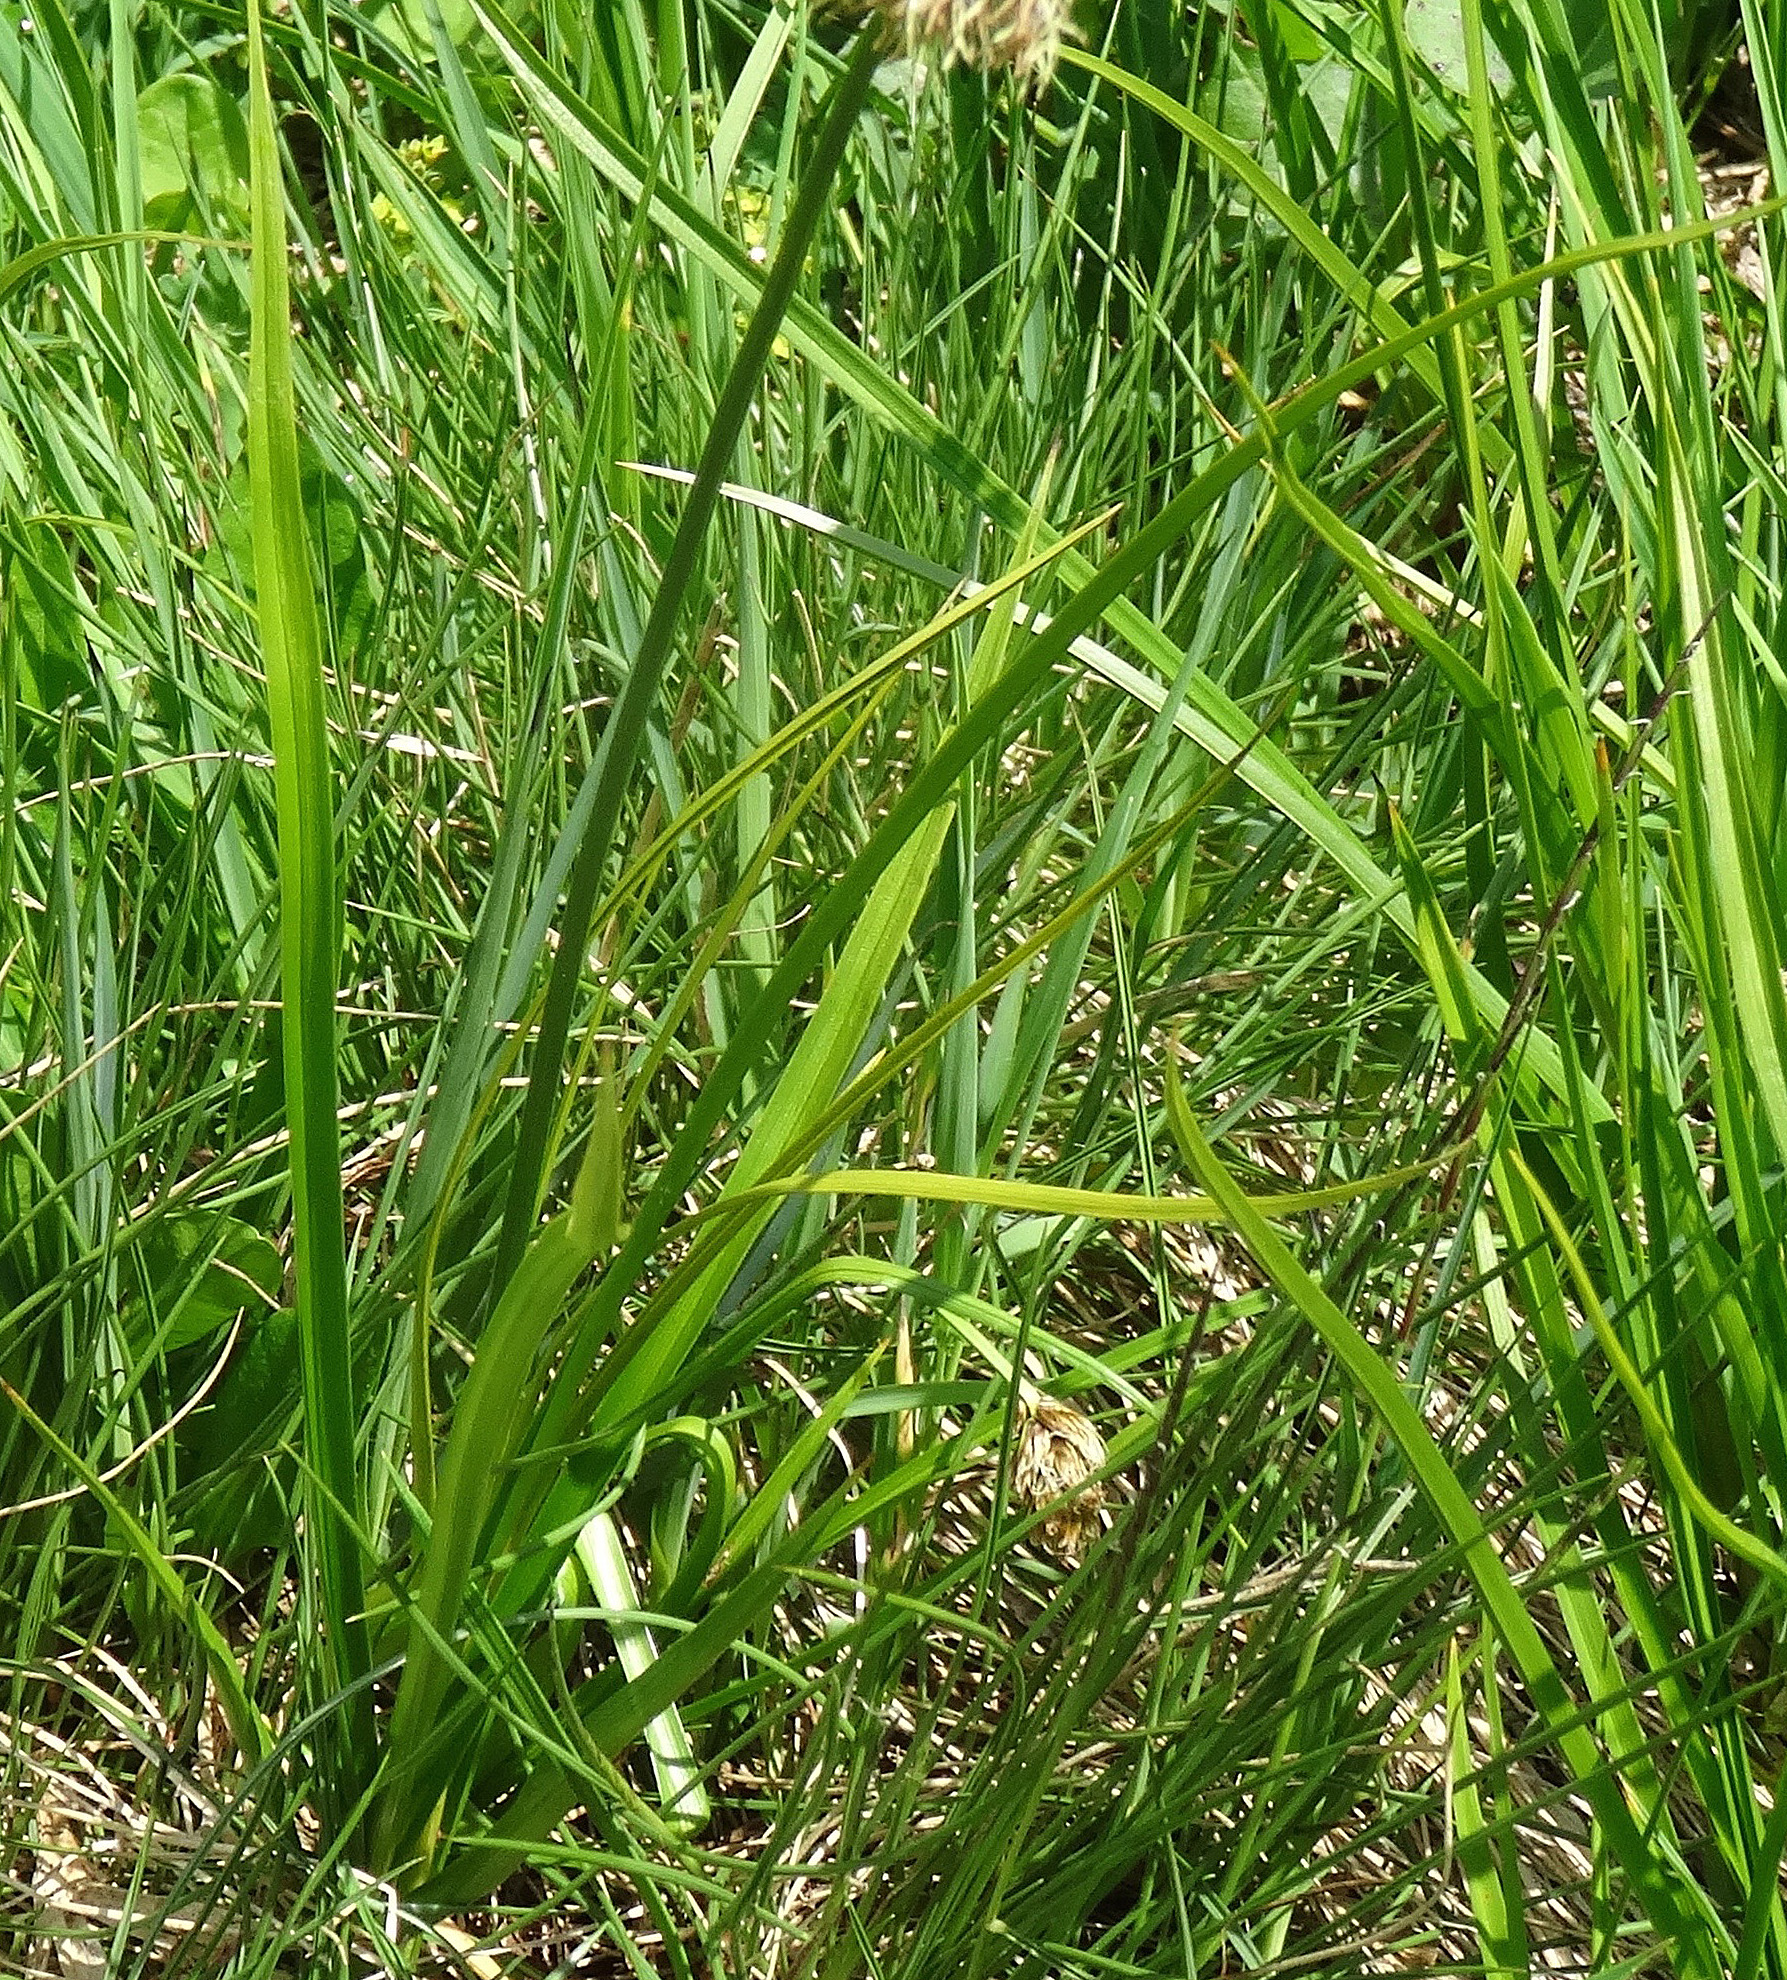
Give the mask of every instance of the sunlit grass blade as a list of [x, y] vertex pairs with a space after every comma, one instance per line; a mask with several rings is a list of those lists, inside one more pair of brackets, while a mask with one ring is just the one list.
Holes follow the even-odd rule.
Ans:
[[[643, 1677], [656, 1661], [658, 1650], [649, 1624], [640, 1614], [639, 1597], [621, 1538], [609, 1513], [599, 1513], [586, 1523], [575, 1544], [575, 1558], [587, 1577], [594, 1601], [606, 1611], [618, 1661], [629, 1682]], [[711, 1803], [693, 1745], [674, 1703], [645, 1724], [642, 1734], [650, 1754], [663, 1813], [680, 1830], [697, 1837], [710, 1821]]]
[[[1454, 1647], [1447, 1659], [1447, 1715], [1449, 1730], [1450, 1801], [1457, 1827], [1457, 1848], [1464, 1867], [1486, 1980], [1513, 1980], [1529, 1971], [1529, 1941], [1518, 1874], [1510, 1871], [1516, 1840], [1505, 1828], [1499, 1835], [1485, 1814], [1458, 1654]], [[1494, 1751], [1491, 1762], [1504, 1756]]]
[[369, 1668], [363, 1575], [359, 1551], [358, 1411], [350, 1349], [338, 1108], [336, 1002], [342, 911], [334, 841], [334, 800], [327, 741], [322, 651], [299, 465], [292, 371], [286, 232], [278, 146], [256, 3], [250, 7], [253, 294], [248, 446], [257, 603], [278, 794], [283, 1065], [292, 1175], [294, 1260], [302, 1353], [304, 1444], [311, 1476], [305, 1550], [322, 1644], [322, 1694], [346, 1692], [344, 1735], [333, 1747], [337, 1771], [320, 1784], [331, 1803], [351, 1802], [370, 1759], [371, 1699], [362, 1682]]

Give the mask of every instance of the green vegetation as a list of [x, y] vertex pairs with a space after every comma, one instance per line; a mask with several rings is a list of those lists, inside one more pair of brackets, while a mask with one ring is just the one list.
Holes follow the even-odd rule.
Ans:
[[0, 1971], [106, 1975], [621, 1974], [822, 1980], [1548, 1970], [1787, 1980], [1787, 1533], [1787, 336], [1774, 264], [1787, 248], [1787, 13], [1708, 0], [1118, 0], [1047, 61], [1047, 4], [894, 9], [999, 73], [803, 0], [390, 0], [353, 9], [51, 0], [0, 14]]

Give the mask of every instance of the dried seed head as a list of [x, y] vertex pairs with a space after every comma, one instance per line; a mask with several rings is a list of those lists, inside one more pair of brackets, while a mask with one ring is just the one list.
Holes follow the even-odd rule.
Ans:
[[958, 60], [988, 72], [1009, 68], [1022, 86], [1039, 89], [1052, 78], [1063, 42], [1075, 35], [1070, 0], [880, 0], [883, 12], [902, 37], [910, 54], [927, 45], [940, 47], [946, 64]]
[[1017, 1498], [1033, 1511], [1054, 1505], [1041, 1530], [1046, 1546], [1068, 1563], [1077, 1564], [1098, 1537], [1106, 1494], [1100, 1482], [1085, 1483], [1106, 1461], [1106, 1444], [1090, 1420], [1072, 1406], [1044, 1397], [1025, 1413], [1020, 1423], [1011, 1485]]

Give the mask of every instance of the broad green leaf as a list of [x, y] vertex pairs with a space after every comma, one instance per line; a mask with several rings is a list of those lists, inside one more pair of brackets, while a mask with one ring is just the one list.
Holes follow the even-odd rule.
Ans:
[[138, 97], [137, 109], [144, 221], [151, 228], [177, 227], [193, 212], [210, 217], [217, 224], [246, 227], [249, 219], [249, 166], [247, 129], [238, 103], [219, 80], [190, 71], [176, 71], [149, 85]]
[[164, 1350], [173, 1351], [208, 1337], [245, 1312], [253, 1324], [279, 1303], [285, 1264], [276, 1248], [251, 1227], [234, 1218], [217, 1218], [194, 1212], [174, 1214], [157, 1219], [133, 1251], [142, 1282], [142, 1294], [125, 1309], [141, 1339], [157, 1331]]

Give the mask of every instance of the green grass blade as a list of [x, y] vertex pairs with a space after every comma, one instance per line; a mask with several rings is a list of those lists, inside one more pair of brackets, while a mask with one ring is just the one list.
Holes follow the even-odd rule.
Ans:
[[133, 1554], [180, 1622], [196, 1636], [231, 1731], [245, 1759], [253, 1766], [267, 1757], [273, 1747], [273, 1733], [247, 1693], [240, 1664], [220, 1630], [150, 1534], [99, 1473], [46, 1423], [11, 1385], [0, 1380], [0, 1391], [116, 1524]]
[[313, 1577], [326, 1689], [353, 1691], [352, 1727], [339, 1744], [339, 1772], [323, 1786], [335, 1805], [351, 1804], [370, 1756], [372, 1725], [363, 1577], [358, 1542], [357, 1407], [351, 1368], [339, 1135], [336, 1003], [341, 927], [321, 643], [298, 458], [284, 205], [258, 4], [250, 6], [253, 273], [248, 445], [256, 583], [278, 799], [284, 1075], [290, 1138], [297, 1304], [301, 1332], [305, 1449], [316, 1482], [309, 1492], [305, 1555]]
[[876, 43], [866, 29], [834, 94], [760, 296], [732, 364], [645, 628], [591, 768], [595, 792], [571, 874], [558, 931], [559, 947], [533, 1055], [494, 1270], [499, 1286], [514, 1268], [535, 1222], [577, 984], [583, 972], [593, 909], [611, 845], [706, 531], [811, 242], [826, 209], [845, 146], [872, 80]]
[[1474, 1502], [1440, 1451], [1400, 1379], [1297, 1260], [1229, 1174], [1181, 1097], [1175, 1109], [1179, 1135], [1207, 1192], [1225, 1209], [1267, 1276], [1310, 1326], [1396, 1442], [1413, 1477], [1459, 1548], [1493, 1622], [1573, 1778], [1601, 1824], [1620, 1865], [1658, 1932], [1671, 1944], [1681, 1974], [1709, 1980], [1724, 1969], [1699, 1901], [1665, 1866], [1635, 1819], [1622, 1786], [1607, 1763], [1528, 1611]]

